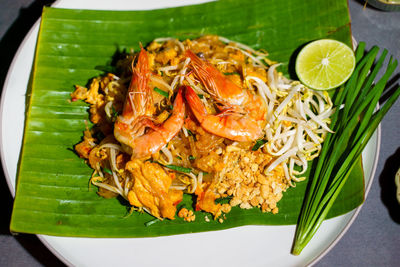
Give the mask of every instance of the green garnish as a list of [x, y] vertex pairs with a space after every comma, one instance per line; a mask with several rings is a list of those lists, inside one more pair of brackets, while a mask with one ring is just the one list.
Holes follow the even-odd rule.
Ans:
[[[334, 133], [328, 133], [324, 142], [305, 198], [297, 225], [292, 253], [298, 255], [309, 242], [326, 217], [349, 176], [352, 169], [356, 164], [363, 150], [384, 116], [400, 95], [400, 87], [392, 91], [385, 104], [379, 109], [374, 111], [384, 90], [387, 83], [397, 66], [397, 60], [390, 58], [385, 72], [378, 82], [374, 83], [376, 77], [383, 64], [388, 50], [383, 51], [375, 65], [375, 59], [379, 51], [378, 47], [374, 47], [364, 56], [365, 43], [361, 42], [356, 51], [356, 67], [348, 82], [335, 94], [334, 104], [337, 108], [331, 119], [331, 127]], [[344, 108], [340, 108], [343, 104]]]
[[112, 175], [112, 171], [109, 169], [105, 167], [103, 169], [104, 172], [109, 174]]
[[159, 94], [165, 97], [169, 97], [169, 96], [168, 92], [167, 92], [156, 87], [155, 86], [153, 90]]
[[195, 160], [196, 158], [192, 155], [191, 154], [188, 158], [190, 159], [188, 160]]
[[228, 197], [219, 198], [214, 201], [217, 203], [222, 204], [229, 203], [229, 201], [234, 197], [232, 196], [226, 196]]
[[222, 74], [226, 75], [240, 75], [240, 73], [236, 72], [227, 72]]
[[111, 107], [113, 115], [113, 118], [116, 118], [119, 114], [115, 109], [113, 105]]
[[192, 131], [191, 133], [191, 130], [187, 129], [188, 134], [192, 136], [195, 136]]
[[204, 98], [204, 95], [200, 94], [198, 94], [199, 98], [202, 99]]
[[259, 139], [259, 141], [258, 139], [252, 148], [252, 151], [256, 151], [257, 150], [268, 141], [264, 139]]
[[162, 165], [170, 169], [181, 172], [185, 173], [189, 173], [193, 170], [190, 168], [188, 168], [180, 166], [170, 164], [168, 165]]
[[182, 157], [178, 156], [176, 156], [177, 159], [182, 160]]

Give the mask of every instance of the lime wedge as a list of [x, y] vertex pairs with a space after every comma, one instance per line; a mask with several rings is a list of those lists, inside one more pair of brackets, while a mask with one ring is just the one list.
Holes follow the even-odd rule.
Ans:
[[301, 50], [296, 59], [296, 73], [301, 82], [312, 89], [321, 90], [327, 90], [335, 88], [346, 82], [354, 70], [355, 64], [355, 58], [353, 50], [350, 47], [343, 43], [335, 40], [327, 39], [321, 39], [308, 44]]

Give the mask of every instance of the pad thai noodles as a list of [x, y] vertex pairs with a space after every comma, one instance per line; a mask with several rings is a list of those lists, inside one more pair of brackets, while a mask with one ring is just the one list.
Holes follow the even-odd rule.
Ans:
[[[297, 81], [290, 80], [277, 71], [279, 64], [268, 59], [266, 51], [257, 51], [243, 44], [217, 36], [204, 36], [197, 39], [181, 41], [173, 38], [158, 38], [139, 51], [127, 54], [116, 63], [114, 72], [93, 79], [89, 87], [76, 86], [76, 90], [71, 94], [72, 100], [83, 100], [90, 104], [90, 119], [94, 127], [85, 131], [83, 141], [75, 146], [75, 150], [94, 169], [90, 182], [99, 188], [98, 195], [107, 198], [122, 196], [134, 209], [147, 212], [160, 220], [164, 218], [174, 219], [176, 215], [190, 222], [195, 219], [194, 213], [186, 207], [176, 211], [184, 194], [193, 194], [195, 201], [193, 209], [208, 212], [216, 219], [227, 213], [235, 206], [245, 209], [257, 207], [264, 212], [278, 213], [277, 203], [287, 189], [304, 180], [309, 161], [318, 156], [325, 136], [329, 130], [330, 116], [334, 111], [330, 97], [325, 91], [312, 91]], [[224, 205], [217, 199], [227, 199]]]

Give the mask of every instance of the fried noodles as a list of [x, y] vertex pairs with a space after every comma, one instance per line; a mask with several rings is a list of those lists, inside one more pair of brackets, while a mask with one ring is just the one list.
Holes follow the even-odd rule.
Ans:
[[[117, 64], [118, 72], [93, 79], [89, 89], [80, 86], [71, 94], [72, 100], [83, 100], [90, 104], [90, 119], [96, 125], [91, 129], [85, 131], [83, 141], [75, 146], [76, 151], [94, 169], [91, 182], [99, 188], [99, 194], [104, 197], [122, 196], [136, 209], [145, 211], [160, 219], [175, 219], [176, 208], [184, 193], [196, 195], [196, 209], [211, 213], [216, 218], [229, 211], [233, 205], [244, 209], [258, 207], [265, 212], [278, 213], [277, 203], [287, 189], [304, 180], [309, 161], [318, 156], [325, 136], [329, 131], [330, 116], [334, 111], [328, 93], [310, 90], [299, 82], [290, 80], [277, 71], [279, 64], [268, 59], [268, 54], [218, 36], [204, 36], [197, 39], [181, 41], [171, 38], [159, 38], [137, 52], [125, 55]], [[218, 198], [229, 198], [229, 204], [215, 203]], [[183, 217], [194, 220], [194, 214], [182, 211]]]

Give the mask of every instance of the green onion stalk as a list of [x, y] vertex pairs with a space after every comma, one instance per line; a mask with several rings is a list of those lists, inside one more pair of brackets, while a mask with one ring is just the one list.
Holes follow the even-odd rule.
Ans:
[[374, 82], [385, 61], [387, 50], [383, 50], [378, 59], [379, 48], [375, 46], [365, 55], [365, 43], [361, 42], [355, 51], [356, 67], [348, 81], [334, 94], [334, 102], [336, 110], [331, 119], [331, 127], [335, 133], [328, 133], [325, 140], [308, 188], [298, 220], [292, 251], [293, 255], [299, 255], [312, 238], [327, 216], [329, 211], [342, 189], [361, 154], [382, 119], [400, 95], [400, 88], [395, 89], [380, 108], [376, 108], [387, 84], [398, 64], [391, 56], [385, 70], [378, 82]]

